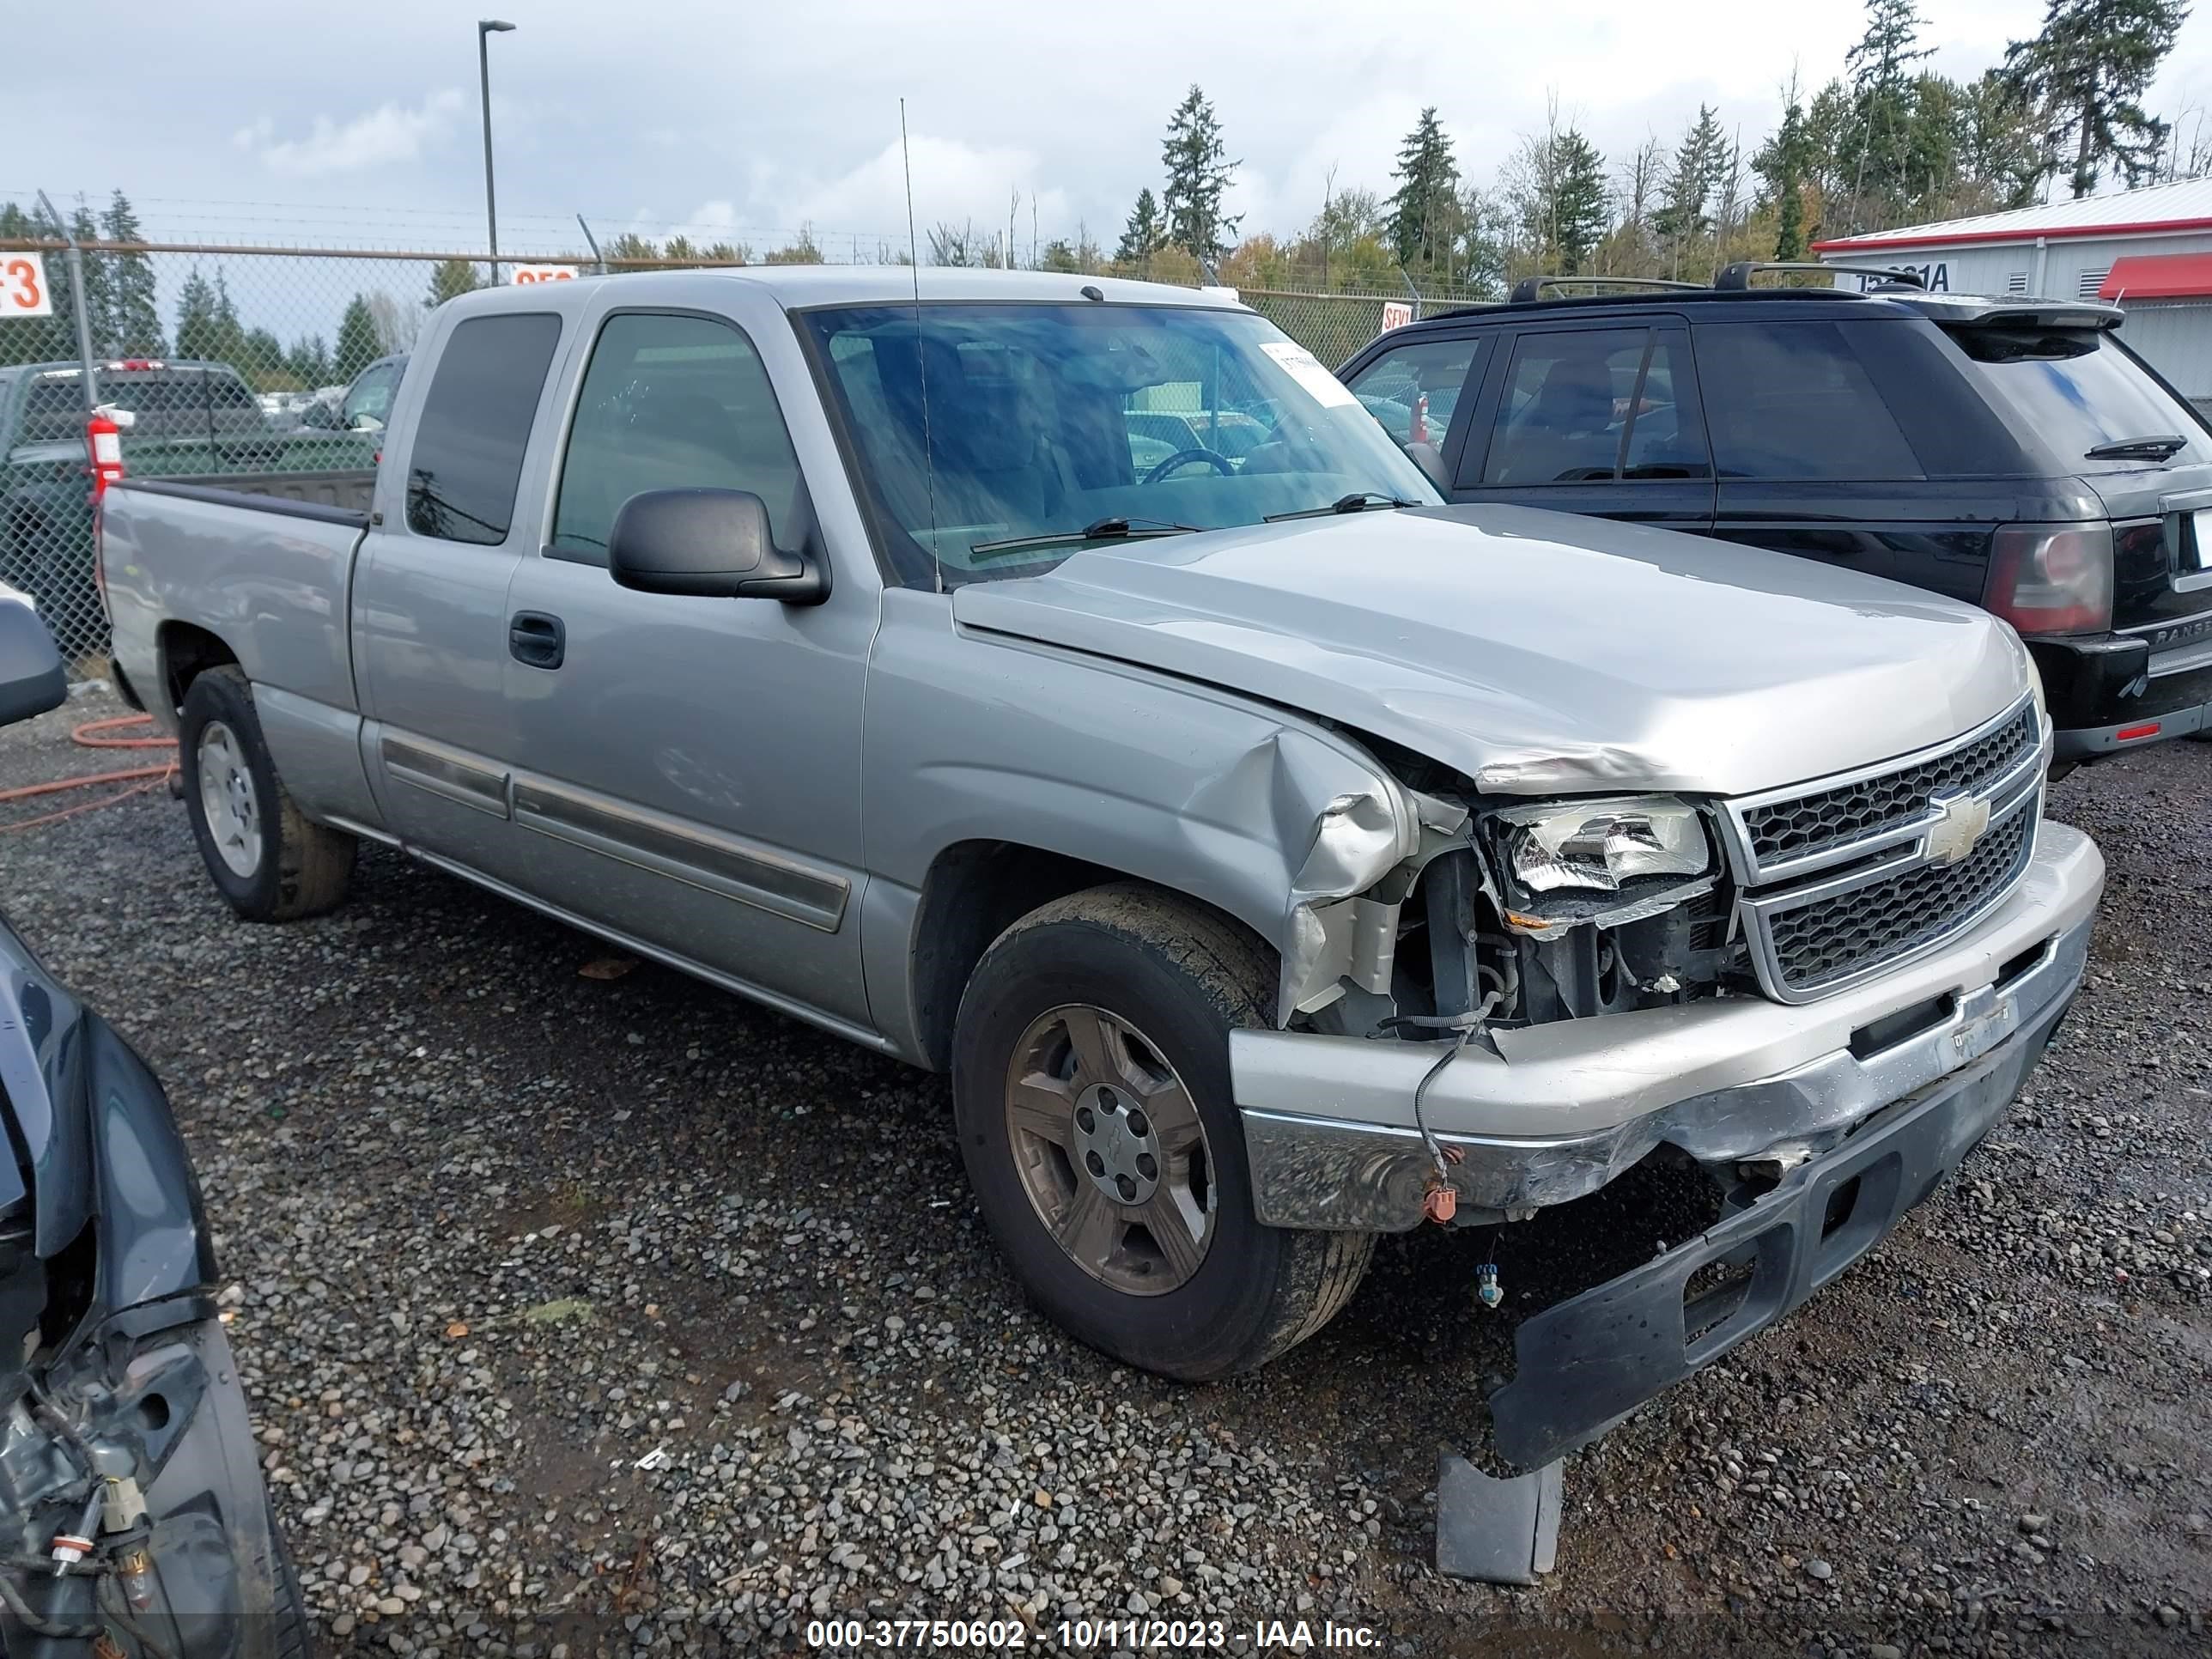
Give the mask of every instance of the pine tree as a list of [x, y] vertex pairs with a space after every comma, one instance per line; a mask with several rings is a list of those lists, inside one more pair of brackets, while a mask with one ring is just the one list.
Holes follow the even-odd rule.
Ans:
[[426, 309], [431, 309], [459, 295], [476, 290], [483, 285], [483, 280], [474, 263], [466, 259], [449, 258], [437, 263], [430, 275], [428, 295], [424, 302]]
[[1162, 150], [1168, 179], [1163, 198], [1167, 242], [1207, 263], [1217, 259], [1226, 251], [1239, 221], [1222, 214], [1223, 196], [1240, 162], [1227, 160], [1216, 114], [1199, 86], [1194, 82], [1172, 116]]
[[188, 276], [179, 294], [176, 325], [177, 356], [187, 361], [212, 361], [218, 356], [220, 328], [216, 289], [196, 268]]
[[1711, 225], [1707, 211], [1732, 161], [1730, 149], [1712, 106], [1701, 105], [1698, 118], [1687, 127], [1675, 153], [1664, 191], [1664, 204], [1657, 218], [1657, 227], [1669, 243], [1672, 274], [1680, 277], [1683, 246], [1704, 235]]
[[1837, 136], [1846, 147], [1853, 229], [1891, 220], [1914, 194], [1912, 158], [1916, 77], [1911, 65], [1929, 55], [1917, 43], [1920, 22], [1914, 0], [1866, 0], [1867, 24], [1861, 40], [1846, 55], [1851, 82], [1851, 106], [1848, 129]]
[[1147, 187], [1141, 190], [1126, 226], [1115, 255], [1115, 261], [1140, 265], [1149, 261], [1164, 243], [1166, 232], [1154, 193]]
[[[104, 256], [108, 263], [106, 313], [111, 329], [105, 349], [121, 356], [161, 356], [167, 350], [158, 311], [156, 278], [149, 257], [142, 252], [119, 252]], [[106, 240], [112, 243], [143, 244], [144, 236], [132, 205], [119, 189], [114, 192], [100, 223]]]
[[332, 382], [349, 382], [364, 367], [382, 355], [375, 320], [366, 295], [357, 293], [348, 305], [341, 319], [331, 370]]
[[328, 345], [321, 337], [302, 337], [286, 355], [286, 368], [304, 389], [312, 390], [332, 384], [335, 375]]
[[1752, 164], [1777, 212], [1774, 259], [1784, 261], [1803, 261], [1807, 253], [1804, 195], [1810, 158], [1810, 143], [1805, 111], [1794, 76], [1785, 94], [1785, 110], [1781, 125], [1755, 155]]
[[1584, 274], [1595, 250], [1609, 227], [1610, 209], [1603, 157], [1577, 129], [1571, 127], [1556, 139], [1553, 174], [1554, 181], [1553, 237], [1562, 275]]
[[2132, 187], [2151, 172], [2167, 135], [2167, 125], [2143, 109], [2140, 99], [2171, 49], [2188, 9], [2186, 0], [2050, 0], [2043, 29], [2033, 40], [2013, 43], [2008, 49], [2005, 68], [2021, 94], [2042, 112], [2049, 170], [2056, 172], [2068, 147], [2073, 151], [2070, 187], [2076, 198], [2092, 192], [2109, 166]]
[[1401, 183], [1389, 201], [1393, 242], [1401, 264], [1431, 265], [1449, 247], [1450, 222], [1455, 208], [1458, 173], [1449, 139], [1442, 129], [1435, 106], [1422, 108], [1414, 127], [1403, 142], [1394, 174]]
[[[81, 256], [89, 331], [95, 356], [118, 356], [112, 345], [120, 331], [117, 317], [113, 279], [107, 255], [88, 251]], [[100, 240], [99, 223], [89, 209], [81, 200], [70, 216], [70, 233], [80, 243]], [[57, 316], [69, 314], [63, 311], [58, 289], [56, 305]]]
[[2030, 205], [2045, 171], [2045, 152], [2037, 115], [2014, 79], [2002, 70], [1989, 70], [1964, 89], [1960, 139], [1961, 185], [1971, 193], [1964, 211], [2002, 210]]

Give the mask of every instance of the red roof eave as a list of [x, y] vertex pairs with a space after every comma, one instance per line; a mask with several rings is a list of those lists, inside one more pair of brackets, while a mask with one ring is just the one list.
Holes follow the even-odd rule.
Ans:
[[2212, 253], [2126, 256], [2114, 261], [2098, 294], [2102, 301], [2195, 298], [2212, 295]]
[[1813, 252], [1862, 252], [1871, 253], [1923, 247], [1944, 247], [1972, 244], [2010, 243], [2032, 244], [2039, 240], [2056, 240], [2212, 230], [2212, 216], [2154, 222], [2057, 226], [2042, 229], [2026, 228], [1953, 232], [1907, 238], [1872, 234], [1863, 236], [1820, 240], [1810, 245]]

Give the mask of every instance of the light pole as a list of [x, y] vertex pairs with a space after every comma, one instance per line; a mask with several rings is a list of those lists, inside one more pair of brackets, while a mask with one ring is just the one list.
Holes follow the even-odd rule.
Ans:
[[496, 287], [500, 282], [489, 94], [488, 36], [492, 32], [511, 32], [517, 27], [512, 22], [496, 20], [479, 20], [477, 23], [487, 211], [491, 285]]

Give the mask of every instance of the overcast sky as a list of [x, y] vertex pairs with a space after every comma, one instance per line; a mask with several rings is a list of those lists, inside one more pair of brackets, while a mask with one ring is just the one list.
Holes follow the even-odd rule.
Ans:
[[[1749, 141], [1771, 125], [1793, 65], [1809, 87], [1838, 72], [1863, 19], [1859, 0], [1584, 0], [1571, 6], [1437, 0], [1416, 8], [1268, 0], [1014, 5], [945, 0], [737, 6], [686, 1], [499, 0], [519, 30], [491, 40], [501, 209], [510, 246], [575, 247], [570, 216], [585, 210], [598, 230], [688, 225], [764, 246], [805, 222], [835, 257], [905, 238], [897, 100], [907, 98], [917, 218], [1005, 224], [1010, 191], [1022, 191], [1018, 235], [1073, 235], [1080, 221], [1109, 248], [1139, 188], [1160, 183], [1159, 143], [1167, 116], [1193, 80], [1213, 99], [1240, 172], [1231, 204], [1248, 229], [1295, 231], [1314, 216], [1332, 166], [1339, 185], [1388, 189], [1395, 148], [1422, 105], [1437, 105], [1468, 176], [1486, 181], [1520, 132], [1541, 125], [1547, 93], [1613, 157], [1655, 132], [1669, 141], [1704, 100]], [[0, 199], [126, 190], [156, 235], [477, 246], [483, 206], [474, 18], [466, 9], [407, 0], [331, 6], [201, 0], [191, 7], [24, 7], [5, 26], [13, 70], [0, 126]], [[1977, 73], [2040, 19], [2042, 0], [1922, 0], [1936, 68]], [[2154, 93], [2155, 108], [2191, 124], [2212, 98], [2212, 6], [2190, 21]]]

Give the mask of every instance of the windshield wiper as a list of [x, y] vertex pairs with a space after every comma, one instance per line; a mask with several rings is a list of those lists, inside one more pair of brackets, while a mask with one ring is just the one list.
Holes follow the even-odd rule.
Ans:
[[1125, 516], [1110, 516], [1097, 520], [1079, 531], [1056, 532], [971, 544], [970, 554], [986, 556], [1103, 539], [1139, 539], [1186, 533], [1195, 533], [1200, 527], [1168, 520]]
[[2160, 461], [2167, 460], [2187, 446], [2188, 440], [2179, 434], [2163, 434], [2100, 443], [2085, 452], [2085, 459], [2146, 459]]
[[1275, 522], [1333, 514], [1342, 514], [1382, 507], [1395, 508], [1410, 507], [1424, 504], [1413, 500], [1398, 497], [1379, 491], [1362, 490], [1350, 493], [1323, 507], [1266, 515], [1265, 522]]

